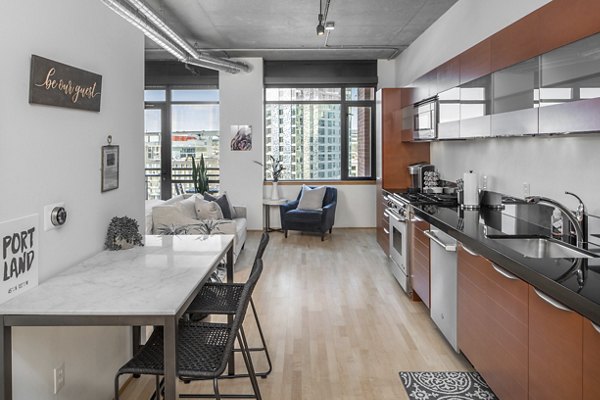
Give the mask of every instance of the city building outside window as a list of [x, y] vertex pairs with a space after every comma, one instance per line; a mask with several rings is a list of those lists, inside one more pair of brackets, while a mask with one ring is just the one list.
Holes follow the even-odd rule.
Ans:
[[[371, 87], [357, 87], [285, 88], [278, 87], [265, 89], [265, 159], [270, 160], [269, 156], [282, 160], [285, 167], [281, 180], [364, 180], [373, 179], [374, 144], [374, 99], [375, 89]], [[265, 168], [265, 179], [272, 179], [269, 168]]]
[[208, 171], [210, 190], [219, 190], [219, 156], [220, 140], [219, 117], [219, 93], [218, 89], [178, 88], [166, 88], [154, 88], [145, 90], [145, 170], [147, 199], [167, 199], [182, 192], [193, 190], [192, 173], [192, 155], [198, 163], [203, 154]]

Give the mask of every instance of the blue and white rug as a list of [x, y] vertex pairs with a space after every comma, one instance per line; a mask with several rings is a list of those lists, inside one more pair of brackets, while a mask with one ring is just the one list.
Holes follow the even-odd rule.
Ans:
[[410, 400], [497, 400], [497, 397], [483, 379], [477, 372], [399, 372], [402, 382]]

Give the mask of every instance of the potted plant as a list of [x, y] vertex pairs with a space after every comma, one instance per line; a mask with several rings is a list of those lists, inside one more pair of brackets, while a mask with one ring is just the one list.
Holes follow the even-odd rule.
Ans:
[[140, 235], [138, 223], [135, 219], [125, 216], [123, 217], [113, 217], [110, 222], [104, 244], [105, 249], [116, 250], [129, 249], [136, 245], [143, 246], [141, 233]]
[[204, 193], [209, 191], [209, 185], [207, 171], [203, 155], [202, 153], [199, 163], [196, 163], [195, 157], [192, 154], [192, 177], [194, 188], [196, 193]]
[[[278, 189], [278, 182], [285, 168], [281, 159], [276, 159], [272, 155], [268, 155], [271, 161], [272, 183], [272, 189], [271, 200], [279, 200]], [[264, 164], [258, 161], [253, 161], [260, 166], [264, 166]]]

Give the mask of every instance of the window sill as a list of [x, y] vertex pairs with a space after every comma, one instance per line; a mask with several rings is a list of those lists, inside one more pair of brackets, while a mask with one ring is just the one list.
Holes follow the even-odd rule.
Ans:
[[[365, 180], [343, 180], [345, 181], [337, 180], [328, 181], [322, 180], [316, 181], [306, 180], [284, 181], [278, 181], [279, 186], [284, 186], [288, 185], [292, 186], [307, 185], [315, 186], [316, 185], [320, 186], [325, 185], [331, 186], [354, 185], [375, 185], [376, 181], [373, 179], [369, 179]], [[263, 186], [270, 186], [272, 183], [272, 181], [263, 181]]]

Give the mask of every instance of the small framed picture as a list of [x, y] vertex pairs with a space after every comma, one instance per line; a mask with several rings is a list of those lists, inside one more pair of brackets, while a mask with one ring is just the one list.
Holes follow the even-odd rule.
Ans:
[[231, 125], [231, 135], [232, 137], [230, 145], [232, 151], [248, 151], [252, 150], [252, 127], [249, 125]]
[[101, 191], [104, 192], [116, 189], [119, 187], [119, 145], [107, 145], [102, 147]]

